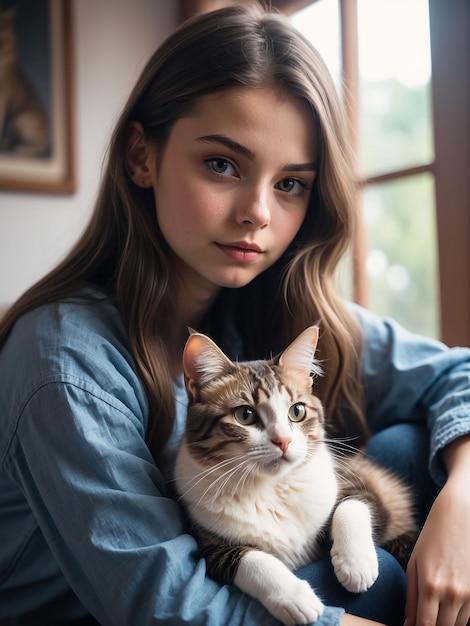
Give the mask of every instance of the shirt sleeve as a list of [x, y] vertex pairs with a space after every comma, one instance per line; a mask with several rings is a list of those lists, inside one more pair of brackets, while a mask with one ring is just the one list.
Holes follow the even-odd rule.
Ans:
[[470, 350], [466, 348], [449, 348], [440, 342], [408, 332], [394, 321], [378, 317], [360, 307], [354, 306], [363, 331], [362, 373], [366, 399], [366, 414], [372, 432], [376, 432], [393, 424], [401, 422], [416, 422], [427, 426], [431, 437], [430, 470], [434, 480], [441, 485], [446, 481], [446, 473], [439, 454], [440, 450], [457, 438], [470, 433]]
[[[233, 587], [222, 587], [206, 576], [204, 561], [198, 557], [195, 540], [188, 534], [177, 503], [166, 495], [165, 484], [145, 445], [142, 420], [124, 403], [90, 382], [69, 376], [68, 380], [45, 382], [30, 396], [22, 410], [3, 466], [21, 487], [45, 538], [73, 590], [90, 613], [104, 626], [167, 624], [218, 625], [274, 625], [278, 623], [260, 604]], [[328, 607], [317, 626], [339, 626], [342, 610]]]

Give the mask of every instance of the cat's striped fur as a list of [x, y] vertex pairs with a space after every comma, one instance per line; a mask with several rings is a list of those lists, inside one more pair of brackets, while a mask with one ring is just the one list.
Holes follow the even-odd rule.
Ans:
[[307, 583], [296, 578], [292, 571], [318, 558], [328, 544], [338, 580], [350, 591], [361, 592], [371, 586], [378, 574], [375, 545], [385, 545], [405, 560], [415, 537], [410, 494], [397, 478], [377, 467], [359, 454], [338, 455], [332, 452], [326, 440], [322, 404], [312, 392], [312, 376], [321, 372], [314, 356], [318, 335], [318, 327], [305, 330], [276, 360], [232, 363], [208, 337], [197, 333], [191, 334], [184, 352], [184, 369], [189, 402], [186, 433], [177, 457], [175, 477], [179, 494], [187, 509], [211, 576], [224, 583], [233, 583], [262, 602], [275, 617], [287, 624], [310, 623], [321, 615], [322, 603]]

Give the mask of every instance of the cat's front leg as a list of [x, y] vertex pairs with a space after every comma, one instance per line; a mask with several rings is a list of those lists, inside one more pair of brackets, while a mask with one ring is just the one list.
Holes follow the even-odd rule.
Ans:
[[334, 512], [331, 531], [333, 543], [332, 544], [331, 555], [335, 573], [340, 583], [349, 591], [358, 593], [367, 590], [375, 581], [378, 575], [378, 562], [377, 555], [373, 541], [370, 509], [367, 504], [358, 500], [350, 499], [340, 503]]
[[298, 578], [277, 558], [267, 553], [254, 549], [245, 553], [238, 566], [234, 582], [240, 589], [260, 601], [274, 617], [289, 626], [297, 624], [308, 624], [317, 621], [323, 612], [323, 604], [308, 584]]

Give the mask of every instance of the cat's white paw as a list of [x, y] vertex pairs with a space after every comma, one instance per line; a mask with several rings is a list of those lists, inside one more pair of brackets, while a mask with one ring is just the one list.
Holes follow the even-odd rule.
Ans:
[[287, 626], [293, 626], [299, 624], [309, 624], [318, 620], [323, 611], [323, 604], [306, 581], [300, 580], [278, 559], [272, 555], [258, 550], [250, 550], [244, 555], [239, 564], [234, 583], [243, 591], [259, 600], [272, 615]]
[[289, 589], [284, 589], [281, 595], [277, 597], [269, 598], [265, 599], [265, 605], [272, 615], [287, 626], [294, 626], [298, 624], [309, 624], [318, 620], [322, 614], [324, 606], [318, 597], [314, 592], [306, 581], [296, 579], [292, 585], [289, 585]]
[[333, 544], [330, 552], [335, 573], [340, 583], [349, 591], [357, 593], [365, 591], [372, 586], [378, 575], [378, 559], [372, 537], [369, 509], [367, 505], [361, 502], [353, 500], [347, 500], [339, 505], [333, 516], [332, 529]]
[[378, 563], [376, 551], [372, 543], [371, 550], [367, 549], [359, 554], [352, 552], [346, 553], [342, 552], [336, 553], [333, 547], [331, 553], [333, 566], [336, 576], [339, 581], [348, 591], [356, 593], [363, 592], [370, 588], [375, 581], [378, 575]]

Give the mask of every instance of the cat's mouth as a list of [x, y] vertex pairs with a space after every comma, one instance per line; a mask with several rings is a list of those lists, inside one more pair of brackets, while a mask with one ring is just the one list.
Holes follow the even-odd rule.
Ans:
[[288, 469], [296, 464], [297, 459], [287, 451], [285, 452], [281, 452], [280, 454], [272, 455], [268, 458], [263, 459], [263, 463], [265, 470], [269, 473], [278, 473]]

